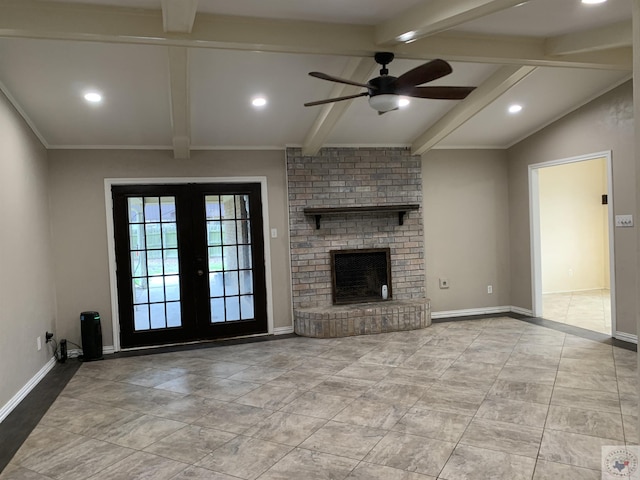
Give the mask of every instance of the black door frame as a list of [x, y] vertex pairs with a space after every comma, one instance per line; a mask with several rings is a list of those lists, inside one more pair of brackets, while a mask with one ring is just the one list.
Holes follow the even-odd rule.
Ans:
[[[264, 267], [266, 295], [267, 332], [237, 335], [247, 337], [274, 334], [273, 305], [273, 293], [270, 244], [268, 206], [267, 178], [263, 176], [248, 176], [246, 177], [182, 177], [158, 178], [149, 177], [143, 178], [108, 178], [104, 179], [105, 191], [105, 198], [109, 268], [109, 277], [111, 304], [111, 317], [113, 346], [105, 346], [105, 353], [117, 352], [124, 349], [153, 348], [157, 346], [122, 347], [120, 340], [120, 323], [118, 307], [118, 288], [116, 266], [112, 189], [113, 186], [152, 185], [206, 184], [221, 184], [256, 183], [260, 184], [262, 226], [262, 232], [264, 243]], [[184, 342], [178, 341], [170, 344], [179, 344]]]

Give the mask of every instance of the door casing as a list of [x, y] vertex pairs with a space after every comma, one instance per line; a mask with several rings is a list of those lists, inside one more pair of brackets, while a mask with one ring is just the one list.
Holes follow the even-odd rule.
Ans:
[[[259, 183], [261, 188], [264, 247], [266, 293], [267, 301], [267, 318], [268, 334], [273, 334], [273, 289], [272, 285], [270, 247], [268, 241], [270, 239], [269, 230], [267, 179], [263, 176], [249, 176], [245, 177], [197, 177], [145, 178], [108, 178], [104, 180], [109, 270], [110, 291], [113, 338], [113, 352], [122, 350], [120, 342], [120, 327], [118, 310], [118, 289], [117, 284], [113, 208], [113, 203], [111, 191], [111, 187], [117, 185], [141, 185], [193, 183], [197, 184], [220, 183]], [[156, 348], [154, 347], [135, 347], [126, 350]], [[250, 336], [259, 336], [265, 334], [249, 335]]]

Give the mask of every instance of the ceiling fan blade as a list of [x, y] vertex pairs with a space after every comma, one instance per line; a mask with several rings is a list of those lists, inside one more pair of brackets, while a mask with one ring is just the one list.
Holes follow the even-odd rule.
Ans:
[[358, 86], [365, 88], [376, 88], [367, 84], [356, 82], [348, 79], [344, 79], [319, 72], [309, 72], [310, 76], [321, 79], [344, 84]]
[[441, 87], [434, 86], [432, 87], [416, 87], [405, 89], [400, 92], [402, 95], [419, 98], [451, 100], [460, 100], [466, 98], [476, 87], [441, 86]]
[[401, 75], [395, 82], [395, 88], [398, 90], [423, 84], [445, 76], [452, 72], [452, 67], [445, 61], [440, 59], [436, 59], [417, 67]]
[[347, 100], [368, 95], [368, 93], [367, 92], [363, 92], [358, 94], [347, 96], [333, 98], [317, 101], [305, 103], [304, 106], [308, 107], [309, 106], [314, 106], [324, 104], [341, 101]]

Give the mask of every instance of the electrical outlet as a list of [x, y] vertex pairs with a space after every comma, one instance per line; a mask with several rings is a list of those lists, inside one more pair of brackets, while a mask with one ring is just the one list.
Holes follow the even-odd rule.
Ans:
[[449, 288], [449, 284], [448, 279], [444, 278], [440, 278], [439, 281], [439, 288], [442, 289], [447, 289]]
[[38, 336], [36, 340], [37, 349], [39, 352], [42, 348], [42, 343], [41, 336]]
[[492, 285], [488, 285], [487, 288], [487, 294], [491, 294], [493, 293], [493, 289]]

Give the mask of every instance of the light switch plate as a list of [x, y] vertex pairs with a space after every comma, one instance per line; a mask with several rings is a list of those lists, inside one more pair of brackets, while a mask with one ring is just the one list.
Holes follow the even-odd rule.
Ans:
[[629, 214], [627, 215], [616, 215], [615, 218], [615, 226], [618, 227], [633, 227], [633, 216]]

